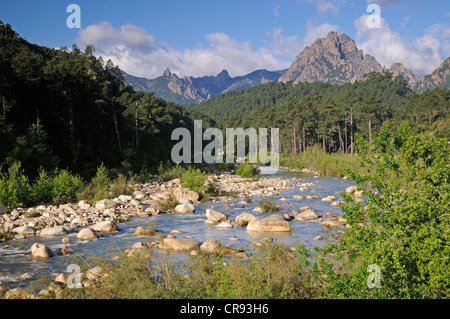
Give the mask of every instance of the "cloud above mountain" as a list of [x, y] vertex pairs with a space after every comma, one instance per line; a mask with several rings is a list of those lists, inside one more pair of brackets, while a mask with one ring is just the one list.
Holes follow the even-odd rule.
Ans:
[[207, 45], [198, 45], [193, 48], [179, 50], [159, 41], [145, 29], [138, 26], [129, 24], [116, 28], [108, 22], [102, 22], [95, 25], [91, 25], [80, 30], [76, 42], [81, 48], [88, 44], [93, 44], [96, 49], [96, 54], [102, 56], [104, 60], [110, 59], [126, 72], [138, 76], [153, 78], [161, 75], [165, 68], [169, 67], [175, 73], [182, 76], [194, 76], [215, 75], [226, 68], [232, 76], [243, 75], [258, 69], [278, 70], [287, 68], [298, 53], [303, 47], [303, 43], [296, 37], [287, 37], [283, 35], [281, 28], [275, 28], [269, 33], [270, 41], [265, 46], [253, 49], [250, 41], [239, 41], [222, 32], [210, 33], [204, 36]]
[[[422, 37], [418, 37], [411, 42], [404, 40], [399, 33], [392, 30], [381, 16], [381, 28], [370, 28], [367, 23], [370, 15], [363, 15], [354, 22], [357, 30], [357, 36], [356, 40], [359, 48], [363, 50], [367, 54], [374, 56], [379, 62], [389, 68], [394, 63], [402, 63], [408, 68], [421, 75], [429, 74], [442, 62], [445, 57], [445, 52], [448, 51], [448, 41], [442, 38], [446, 33], [447, 29], [440, 26], [434, 26], [427, 29]], [[440, 29], [441, 34], [437, 33]]]

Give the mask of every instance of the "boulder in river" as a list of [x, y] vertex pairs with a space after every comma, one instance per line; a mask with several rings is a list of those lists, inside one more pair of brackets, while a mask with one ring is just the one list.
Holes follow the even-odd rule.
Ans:
[[191, 213], [195, 211], [195, 206], [192, 204], [188, 203], [184, 203], [176, 206], [174, 210], [174, 213], [179, 214], [187, 214]]
[[36, 258], [41, 258], [46, 259], [54, 256], [54, 254], [52, 250], [44, 244], [36, 243], [32, 245], [31, 250], [31, 255]]
[[40, 236], [50, 237], [53, 236], [64, 236], [68, 234], [68, 233], [65, 227], [61, 226], [56, 226], [52, 227], [49, 227], [45, 228], [40, 231]]
[[184, 237], [186, 238], [165, 238], [160, 246], [160, 248], [164, 249], [181, 250], [197, 250], [201, 247], [200, 246], [202, 243], [192, 238], [188, 238]]
[[217, 255], [219, 254], [221, 249], [221, 245], [219, 241], [214, 239], [209, 239], [211, 240], [206, 240], [202, 245], [201, 243], [200, 250], [201, 250], [209, 254]]
[[36, 234], [36, 230], [35, 228], [31, 226], [25, 225], [26, 226], [22, 226], [14, 228], [12, 231], [18, 234], [27, 235], [25, 236], [34, 235]]
[[96, 239], [99, 237], [96, 231], [88, 227], [81, 229], [78, 233], [76, 237], [79, 239], [85, 240], [92, 239]]
[[209, 221], [210, 220], [211, 222], [218, 223], [227, 220], [227, 216], [222, 213], [218, 212], [213, 209], [206, 209], [206, 215]]
[[295, 220], [299, 221], [303, 221], [316, 220], [318, 219], [318, 215], [313, 211], [311, 210], [307, 210], [300, 213], [295, 216]]
[[280, 220], [272, 218], [266, 219], [268, 218], [263, 218], [265, 219], [256, 219], [252, 220], [248, 223], [247, 228], [248, 231], [259, 232], [290, 232], [291, 230], [291, 226], [289, 222], [284, 220]]
[[91, 226], [92, 229], [98, 232], [105, 233], [111, 233], [119, 230], [115, 222], [113, 221], [103, 221]]
[[249, 222], [250, 221], [256, 219], [258, 219], [259, 218], [255, 216], [252, 214], [248, 213], [245, 213], [241, 214], [235, 218], [235, 223], [237, 227], [246, 227]]
[[187, 189], [179, 187], [180, 188], [175, 188], [172, 192], [173, 195], [177, 201], [179, 201], [183, 199], [188, 199], [192, 201], [193, 203], [197, 202], [199, 198], [199, 194], [197, 192]]
[[145, 228], [141, 226], [138, 226], [134, 232], [133, 235], [136, 236], [147, 236], [154, 235], [155, 233], [155, 229], [149, 228]]

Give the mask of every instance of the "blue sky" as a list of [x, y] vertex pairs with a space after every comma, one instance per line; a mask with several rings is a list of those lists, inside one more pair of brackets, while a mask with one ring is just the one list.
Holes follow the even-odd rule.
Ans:
[[[1, 0], [0, 5], [0, 20], [11, 25], [23, 37], [31, 42], [50, 47], [70, 47], [76, 42], [81, 48], [90, 43], [95, 45], [97, 54], [106, 59], [111, 59], [125, 71], [135, 75], [153, 78], [161, 75], [167, 67], [181, 76], [193, 76], [214, 75], [226, 68], [232, 77], [245, 74], [257, 69], [277, 70], [289, 67], [304, 47], [311, 44], [317, 37], [324, 37], [330, 31], [345, 33], [355, 40], [359, 49], [374, 56], [379, 62], [389, 67], [392, 63], [399, 62], [422, 75], [429, 73], [450, 55], [450, 2], [446, 0], [251, 0], [174, 0], [158, 1], [154, 0], [102, 1], [70, 0], [9, 1]], [[66, 12], [67, 6], [73, 3], [81, 7], [81, 29], [68, 29], [66, 19], [71, 14]], [[379, 4], [381, 11], [381, 28], [368, 28], [366, 22], [372, 12], [367, 12], [367, 6], [372, 3]]]

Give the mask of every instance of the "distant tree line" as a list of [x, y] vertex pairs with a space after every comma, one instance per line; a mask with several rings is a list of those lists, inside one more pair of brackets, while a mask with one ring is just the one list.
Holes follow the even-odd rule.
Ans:
[[404, 77], [394, 77], [392, 73], [371, 73], [366, 75], [363, 80], [338, 86], [324, 83], [270, 83], [242, 91], [230, 92], [197, 105], [190, 105], [186, 107], [204, 114], [217, 121], [222, 128], [231, 127], [253, 127], [280, 128], [281, 151], [294, 157], [313, 145], [319, 145], [328, 153], [340, 152], [353, 154], [355, 133], [361, 135], [369, 143], [374, 135], [380, 132], [382, 127], [388, 127], [394, 131], [403, 122], [413, 127], [416, 133], [431, 133], [439, 137], [450, 138], [449, 120], [450, 90], [438, 88], [420, 94], [413, 92]]
[[83, 51], [75, 45], [71, 48], [52, 49], [32, 44], [21, 38], [8, 24], [3, 24], [0, 20], [0, 160], [1, 170], [5, 171], [13, 162], [20, 161], [27, 176], [36, 177], [40, 168], [50, 171], [58, 167], [80, 174], [85, 177], [91, 177], [102, 162], [109, 167], [122, 167], [136, 172], [154, 167], [170, 158], [171, 144], [171, 133], [174, 128], [182, 126], [193, 127], [192, 118], [203, 119], [207, 127], [208, 119], [174, 104], [155, 97], [152, 93], [135, 92], [131, 86], [124, 85], [121, 70], [110, 61], [105, 61], [93, 55], [95, 48], [89, 45]]

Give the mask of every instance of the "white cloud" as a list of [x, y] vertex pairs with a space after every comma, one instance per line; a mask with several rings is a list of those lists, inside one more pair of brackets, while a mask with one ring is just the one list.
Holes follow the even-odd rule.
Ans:
[[307, 22], [306, 29], [306, 34], [304, 38], [304, 45], [306, 46], [310, 46], [316, 39], [325, 37], [327, 36], [329, 32], [333, 31], [337, 32], [340, 30], [339, 26], [330, 24], [329, 23], [325, 23], [318, 25], [316, 25], [314, 21], [310, 18]]
[[367, 4], [377, 4], [381, 6], [388, 6], [399, 3], [409, 1], [411, 0], [366, 0]]
[[80, 30], [76, 43], [82, 48], [88, 44], [93, 44], [96, 49], [96, 55], [102, 56], [105, 61], [110, 59], [124, 71], [133, 75], [151, 78], [159, 77], [167, 67], [180, 76], [193, 76], [216, 75], [224, 69], [228, 70], [231, 76], [243, 75], [258, 69], [278, 70], [288, 68], [294, 59], [303, 48], [303, 44], [295, 37], [283, 37], [281, 29], [275, 29], [270, 33], [271, 39], [269, 43], [257, 49], [253, 49], [249, 41], [238, 41], [223, 33], [211, 33], [204, 36], [208, 46], [198, 46], [190, 49], [178, 50], [160, 42], [143, 28], [133, 25], [125, 25], [119, 28], [114, 28], [109, 22], [102, 22]]
[[297, 0], [297, 2], [303, 2], [314, 3], [316, 6], [318, 10], [319, 14], [327, 14], [330, 12], [334, 14], [338, 14], [339, 12], [339, 8], [346, 4], [347, 0]]
[[427, 29], [425, 35], [422, 37], [415, 39], [413, 43], [409, 43], [401, 37], [399, 33], [391, 30], [385, 20], [381, 17], [381, 28], [368, 28], [367, 23], [368, 15], [364, 15], [354, 21], [357, 29], [357, 35], [358, 47], [363, 50], [365, 54], [369, 54], [373, 56], [382, 64], [389, 68], [394, 63], [398, 62], [403, 64], [408, 68], [421, 75], [429, 74], [443, 61], [444, 57], [445, 46], [432, 31], [432, 29]]
[[274, 15], [277, 19], [279, 16], [279, 12], [280, 4], [273, 4], [274, 10]]

